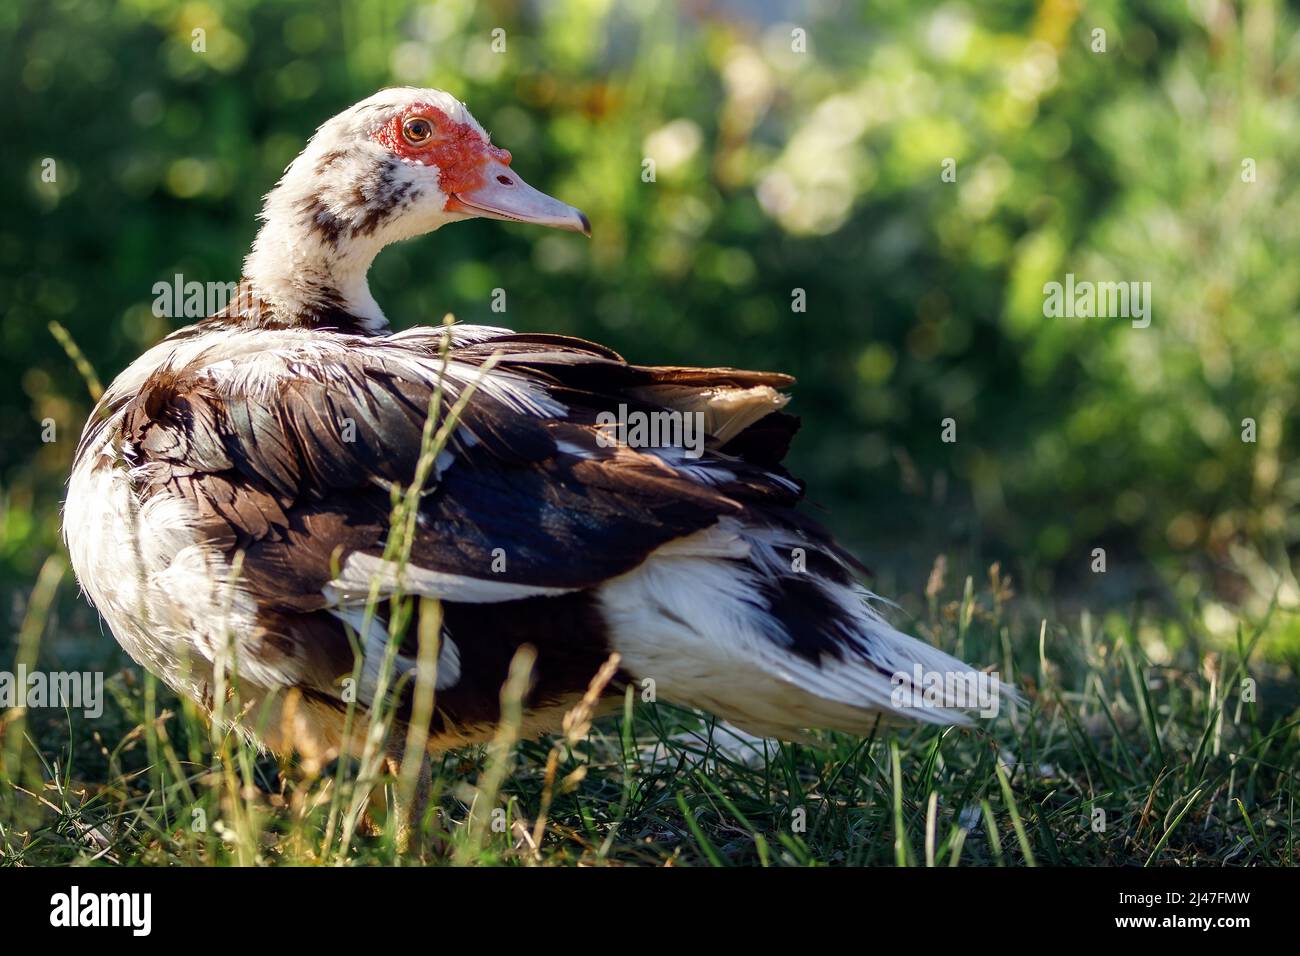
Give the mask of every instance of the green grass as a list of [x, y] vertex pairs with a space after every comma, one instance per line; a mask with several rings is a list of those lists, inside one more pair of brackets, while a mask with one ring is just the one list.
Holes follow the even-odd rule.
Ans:
[[[430, 807], [404, 850], [390, 806], [413, 791], [418, 760], [407, 759], [400, 780], [383, 772], [384, 707], [361, 754], [323, 766], [267, 755], [114, 654], [105, 713], [93, 721], [75, 712], [7, 710], [0, 718], [0, 863], [11, 865], [750, 865], [1142, 865], [1293, 865], [1296, 861], [1295, 797], [1300, 768], [1300, 696], [1294, 652], [1295, 610], [1277, 606], [1284, 579], [1258, 621], [1238, 623], [1234, 642], [1216, 641], [1194, 624], [1204, 614], [1082, 613], [1072, 622], [1038, 617], [997, 565], [950, 587], [946, 558], [937, 559], [918, 605], [925, 609], [903, 627], [963, 659], [988, 665], [1025, 693], [995, 719], [973, 728], [902, 727], [859, 738], [821, 733], [817, 745], [747, 741], [705, 715], [644, 699], [638, 685], [627, 688], [619, 715], [592, 720], [591, 704], [614, 670], [612, 661], [555, 739], [518, 740], [519, 701], [532, 657], [518, 654], [502, 692], [502, 722], [491, 744], [441, 755], [434, 763]], [[29, 593], [13, 656], [14, 667], [73, 670], [46, 641], [63, 636], [59, 601], [80, 609], [62, 556], [48, 557]], [[433, 392], [413, 484], [394, 497], [386, 559], [407, 564], [421, 490], [473, 387], [445, 408], [441, 386]], [[431, 713], [439, 616], [422, 607], [414, 713]], [[417, 598], [394, 591], [389, 649], [375, 699], [394, 698], [393, 659]], [[237, 661], [230, 661], [232, 700], [217, 690], [218, 712], [239, 710]], [[420, 754], [423, 741], [413, 733], [405, 741], [407, 755]], [[77, 634], [75, 647], [91, 645], [91, 634]]]
[[[1242, 629], [1233, 646], [1216, 649], [1182, 635], [1173, 624], [1138, 613], [1043, 623], [999, 585], [977, 590], [968, 581], [961, 597], [948, 601], [932, 581], [928, 613], [911, 623], [925, 638], [1013, 678], [1029, 698], [978, 729], [907, 727], [860, 738], [822, 734], [819, 746], [772, 744], [761, 754], [700, 714], [641, 700], [640, 688], [629, 688], [621, 712], [573, 727], [564, 738], [516, 741], [508, 722], [492, 745], [444, 754], [435, 761], [432, 807], [411, 850], [401, 854], [383, 800], [401, 782], [377, 775], [368, 813], [377, 833], [341, 827], [342, 808], [366, 804], [366, 768], [357, 760], [340, 761], [318, 770], [268, 756], [235, 735], [215, 733], [191, 706], [130, 665], [111, 675], [104, 717], [90, 722], [79, 713], [11, 711], [0, 722], [0, 860], [8, 865], [387, 865], [403, 863], [499, 865], [1280, 865], [1296, 863], [1295, 803], [1300, 761], [1294, 672], [1256, 659], [1267, 635], [1292, 622], [1280, 609]], [[56, 558], [32, 594], [19, 657], [38, 661], [52, 606], [74, 590]], [[1242, 700], [1245, 677], [1254, 680], [1259, 701]], [[1155, 664], [1145, 648], [1158, 646], [1167, 663]]]

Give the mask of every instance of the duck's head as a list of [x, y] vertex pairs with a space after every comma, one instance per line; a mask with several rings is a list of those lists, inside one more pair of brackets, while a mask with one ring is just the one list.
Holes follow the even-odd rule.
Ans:
[[590, 225], [584, 213], [529, 186], [511, 167], [511, 153], [491, 143], [488, 134], [459, 99], [434, 89], [396, 88], [382, 91], [324, 122], [266, 199], [260, 218], [264, 221], [245, 264], [245, 278], [285, 322], [296, 313], [309, 325], [315, 315], [322, 324], [346, 324], [349, 316], [362, 331], [381, 331], [387, 323], [369, 291], [365, 276], [376, 254], [389, 243], [431, 232], [444, 224], [476, 217], [531, 223], [590, 235]]

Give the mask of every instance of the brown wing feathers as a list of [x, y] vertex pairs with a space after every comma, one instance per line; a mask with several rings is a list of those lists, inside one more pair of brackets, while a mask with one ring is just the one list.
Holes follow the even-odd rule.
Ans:
[[[423, 500], [411, 564], [445, 574], [580, 591], [634, 568], [659, 546], [764, 503], [783, 513], [798, 500], [800, 488], [777, 464], [798, 422], [776, 411], [787, 376], [737, 371], [636, 367], [601, 346], [555, 335], [502, 335], [453, 349], [451, 358], [463, 371], [497, 356], [493, 373], [515, 387], [526, 379], [563, 405], [563, 413], [524, 414], [482, 387], [463, 410], [449, 454]], [[202, 535], [232, 555], [242, 551], [242, 579], [262, 609], [268, 653], [288, 640], [333, 641], [317, 650], [327, 671], [347, 652], [340, 625], [327, 614], [326, 586], [351, 553], [381, 556], [389, 530], [392, 485], [411, 482], [440, 361], [429, 345], [411, 349], [424, 364], [395, 360], [395, 342], [358, 339], [315, 366], [309, 359], [242, 392], [199, 360], [191, 367], [158, 371], [124, 410], [124, 437], [146, 493], [165, 487], [195, 503]], [[618, 408], [699, 410], [720, 396], [751, 421], [713, 451], [679, 469], [660, 457], [625, 448], [604, 448], [595, 440], [595, 415]], [[495, 628], [501, 633], [470, 638], [489, 643], [460, 653], [491, 667], [466, 679], [464, 708], [475, 710], [470, 689], [475, 681], [494, 685], [482, 696], [495, 703], [503, 663], [541, 617], [564, 604], [566, 620], [592, 622], [588, 598], [576, 596], [567, 604], [536, 598], [481, 607], [448, 604], [448, 628]], [[555, 637], [579, 644], [581, 664], [572, 677], [579, 692], [605, 653], [602, 634]], [[504, 552], [505, 573], [493, 562]], [[561, 662], [574, 654], [551, 652]]]
[[[354, 550], [379, 554], [386, 538], [390, 501], [386, 483], [408, 483], [413, 476], [432, 383], [398, 375], [360, 343], [328, 374], [296, 374], [275, 380], [264, 398], [231, 394], [202, 367], [157, 372], [126, 411], [125, 430], [136, 460], [154, 483], [167, 483], [198, 504], [207, 524], [227, 526], [219, 540], [245, 550], [244, 573], [257, 576], [262, 564], [282, 593], [266, 595], [275, 603], [323, 606], [320, 590], [329, 578], [330, 566]], [[742, 459], [724, 464], [736, 479], [713, 488], [683, 476], [656, 458], [623, 448], [599, 452], [588, 426], [596, 412], [625, 401], [639, 407], [653, 407], [621, 390], [656, 382], [660, 371], [625, 365], [608, 350], [555, 336], [508, 336], [454, 351], [456, 362], [481, 362], [494, 352], [505, 352], [497, 367], [544, 382], [560, 400], [582, 398], [563, 419], [520, 415], [482, 392], [473, 396], [459, 422], [476, 440], [454, 445], [453, 462], [424, 501], [422, 529], [411, 559], [424, 568], [477, 577], [488, 575], [495, 548], [506, 549], [510, 581], [557, 587], [586, 587], [633, 567], [658, 545], [710, 525], [719, 517], [742, 509], [727, 493], [796, 497]], [[724, 382], [783, 381], [785, 377], [723, 371]], [[556, 442], [566, 438], [591, 450], [593, 458], [560, 454]], [[676, 380], [690, 370], [670, 370]]]

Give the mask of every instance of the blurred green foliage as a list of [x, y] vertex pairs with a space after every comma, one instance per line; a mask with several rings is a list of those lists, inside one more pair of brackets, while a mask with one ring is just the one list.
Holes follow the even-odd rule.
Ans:
[[[594, 239], [486, 222], [461, 224], [383, 253], [371, 279], [395, 326], [437, 321], [448, 310], [463, 320], [573, 333], [609, 343], [635, 361], [779, 368], [799, 376], [793, 408], [806, 423], [791, 460], [846, 541], [917, 590], [936, 551], [990, 559], [1044, 587], [1085, 578], [1092, 547], [1164, 564], [1192, 590], [1208, 579], [1236, 599], [1251, 578], [1249, 554], [1277, 555], [1298, 541], [1296, 435], [1288, 426], [1300, 377], [1299, 270], [1300, 45], [1296, 13], [1279, 3], [1176, 2], [832, 3], [461, 2], [320, 3], [309, 0], [12, 0], [0, 7], [0, 74], [6, 94], [0, 235], [0, 588], [24, 594], [44, 556], [58, 548], [58, 501], [90, 396], [47, 324], [65, 324], [105, 382], [173, 326], [149, 311], [155, 281], [236, 279], [262, 195], [322, 120], [386, 84], [444, 87], [464, 100], [531, 183], [586, 210]], [[1152, 282], [1154, 309], [1149, 329], [1118, 319], [1044, 318], [1043, 284], [1078, 279]], [[490, 312], [492, 288], [508, 290], [508, 314]], [[1258, 442], [1241, 442], [1242, 419], [1257, 421]], [[955, 419], [958, 442], [941, 442], [941, 420]], [[644, 158], [656, 159], [656, 182], [641, 181]], [[505, 29], [506, 53], [491, 51], [493, 29]], [[807, 31], [807, 53], [795, 52], [795, 28]], [[42, 181], [44, 159], [55, 160], [56, 182]], [[807, 311], [792, 311], [794, 289], [806, 293]], [[955, 160], [956, 182], [941, 178], [946, 159]], [[58, 440], [41, 442], [49, 418]]]

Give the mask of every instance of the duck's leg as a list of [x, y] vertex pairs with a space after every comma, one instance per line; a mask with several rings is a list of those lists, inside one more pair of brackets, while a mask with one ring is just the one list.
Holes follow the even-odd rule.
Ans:
[[403, 764], [400, 756], [390, 756], [386, 758], [386, 764], [395, 781], [392, 787], [392, 811], [396, 818], [396, 845], [399, 853], [409, 852], [412, 833], [416, 832], [422, 823], [428, 807], [431, 787], [432, 767], [428, 756], [425, 752], [421, 757], [414, 784], [408, 795], [403, 776]]
[[377, 808], [383, 809], [382, 793], [378, 791], [372, 791], [367, 801], [367, 805], [363, 808], [358, 818], [355, 831], [367, 837], [377, 838], [382, 836], [384, 827], [377, 822]]

